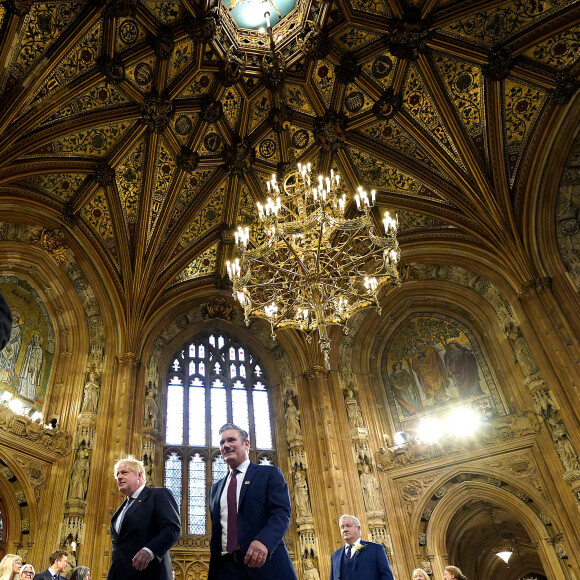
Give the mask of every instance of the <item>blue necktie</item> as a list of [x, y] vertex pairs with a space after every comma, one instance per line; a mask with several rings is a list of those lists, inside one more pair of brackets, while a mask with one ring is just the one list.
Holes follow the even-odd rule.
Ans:
[[352, 545], [348, 544], [346, 548], [346, 555], [349, 560], [351, 557], [351, 555]]

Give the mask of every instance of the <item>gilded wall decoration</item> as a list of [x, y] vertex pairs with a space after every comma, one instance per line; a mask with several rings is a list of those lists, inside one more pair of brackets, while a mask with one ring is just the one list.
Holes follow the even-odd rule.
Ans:
[[424, 229], [430, 229], [452, 228], [454, 227], [443, 221], [435, 218], [414, 212], [405, 210], [397, 210], [397, 215], [399, 224], [398, 229], [399, 232], [412, 232]]
[[[358, 129], [362, 134], [368, 136], [374, 141], [378, 141], [391, 149], [403, 152], [406, 156], [419, 162], [423, 165], [443, 176], [448, 177], [447, 173], [438, 165], [434, 163], [430, 155], [410, 136], [408, 132], [401, 127], [394, 118], [386, 120], [381, 120], [366, 124], [365, 126]], [[444, 203], [450, 203], [439, 196], [437, 196], [438, 200]]]
[[181, 191], [175, 203], [175, 206], [167, 227], [167, 231], [171, 231], [182, 215], [206, 182], [210, 180], [212, 175], [216, 171], [214, 168], [206, 169], [197, 168], [193, 173], [185, 177]]
[[175, 176], [176, 168], [175, 162], [172, 155], [168, 150], [163, 141], [159, 142], [156, 157], [156, 161], [154, 185], [152, 192], [152, 201], [150, 209], [149, 220], [147, 235], [147, 240], [150, 241], [153, 232], [169, 189]]
[[1, 276], [0, 281], [0, 290], [6, 298], [12, 312], [13, 319], [11, 336], [6, 346], [0, 353], [0, 389], [7, 391], [22, 399], [24, 403], [38, 410], [42, 410], [55, 351], [55, 332], [48, 311], [37, 291], [25, 281], [13, 276]]
[[559, 189], [556, 210], [556, 235], [561, 259], [577, 291], [580, 291], [580, 135], [575, 142], [566, 166]]
[[382, 363], [382, 374], [396, 430], [414, 434], [420, 416], [447, 411], [456, 406], [469, 406], [479, 415], [484, 416], [486, 409], [492, 409], [498, 415], [506, 415], [506, 410], [487, 364], [476, 339], [470, 331], [458, 321], [437, 313], [426, 313], [409, 317], [387, 343]]
[[264, 138], [259, 141], [256, 148], [256, 158], [271, 163], [278, 163], [280, 160], [280, 150], [278, 146], [278, 135], [272, 130], [266, 134]]
[[213, 124], [208, 124], [202, 140], [201, 141], [198, 147], [198, 151], [200, 155], [221, 155], [224, 144], [224, 140], [222, 136], [219, 127]]
[[382, 0], [352, 0], [352, 6], [354, 9], [373, 14], [387, 15], [392, 14], [387, 2]]

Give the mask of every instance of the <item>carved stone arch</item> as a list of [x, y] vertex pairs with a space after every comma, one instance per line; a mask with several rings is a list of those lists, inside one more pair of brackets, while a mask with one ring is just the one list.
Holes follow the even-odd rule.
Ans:
[[466, 481], [460, 484], [451, 494], [447, 494], [435, 508], [429, 520], [426, 535], [426, 552], [432, 561], [434, 577], [441, 577], [445, 567], [448, 563], [443, 559], [447, 551], [445, 540], [450, 522], [459, 509], [474, 498], [494, 504], [513, 514], [525, 529], [531, 539], [536, 542], [539, 556], [547, 577], [552, 578], [567, 578], [566, 573], [553, 547], [553, 539], [550, 532], [529, 505], [521, 501], [511, 493], [491, 485]]
[[[447, 496], [453, 495], [467, 483], [473, 486], [487, 485], [489, 490], [500, 490], [507, 493], [516, 501], [527, 505], [541, 522], [543, 518], [550, 523], [552, 534], [558, 534], [562, 529], [558, 522], [558, 517], [552, 505], [547, 502], [541, 492], [541, 482], [535, 480], [540, 477], [536, 466], [531, 454], [520, 451], [503, 456], [480, 459], [477, 464], [462, 464], [450, 469], [444, 469], [429, 475], [429, 482], [425, 487], [413, 510], [410, 521], [410, 527], [415, 537], [422, 532], [422, 522], [425, 509], [433, 514]], [[530, 466], [527, 477], [519, 479], [516, 473], [524, 462]], [[424, 527], [429, 527], [432, 516]], [[495, 461], [499, 461], [499, 465], [492, 465]]]
[[36, 538], [30, 531], [38, 530], [39, 514], [36, 495], [38, 491], [32, 483], [30, 471], [33, 464], [43, 475], [43, 481], [48, 476], [49, 467], [19, 453], [7, 453], [3, 450], [0, 454], [0, 492], [6, 512], [5, 516], [9, 523], [8, 528], [9, 535], [6, 539], [6, 549], [13, 554], [17, 552], [26, 557], [29, 549], [34, 543]]

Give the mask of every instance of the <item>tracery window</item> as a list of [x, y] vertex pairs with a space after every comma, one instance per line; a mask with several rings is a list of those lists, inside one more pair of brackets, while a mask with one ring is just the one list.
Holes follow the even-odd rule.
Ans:
[[227, 467], [220, 455], [218, 430], [225, 423], [232, 422], [247, 430], [250, 436], [252, 459], [260, 463], [276, 463], [267, 379], [261, 365], [253, 353], [236, 339], [221, 331], [199, 336], [185, 345], [175, 354], [167, 373], [164, 459], [165, 463], [164, 485], [172, 491], [181, 510], [184, 534], [203, 535], [208, 533], [208, 518], [207, 503], [210, 485], [227, 474]]

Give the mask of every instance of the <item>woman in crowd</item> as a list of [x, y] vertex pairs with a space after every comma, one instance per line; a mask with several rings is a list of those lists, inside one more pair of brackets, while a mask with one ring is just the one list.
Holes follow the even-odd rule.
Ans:
[[73, 571], [69, 579], [70, 580], [90, 580], [90, 568], [83, 566], [77, 566]]
[[20, 570], [20, 580], [32, 580], [35, 574], [35, 572], [34, 567], [30, 564], [24, 564]]
[[7, 554], [0, 563], [0, 580], [17, 580], [21, 569], [23, 565], [23, 561], [21, 556], [13, 554]]
[[430, 580], [429, 575], [422, 569], [415, 569], [412, 576], [413, 580]]
[[458, 567], [454, 566], [446, 566], [445, 571], [443, 576], [444, 580], [467, 580], [466, 576], [464, 575]]

